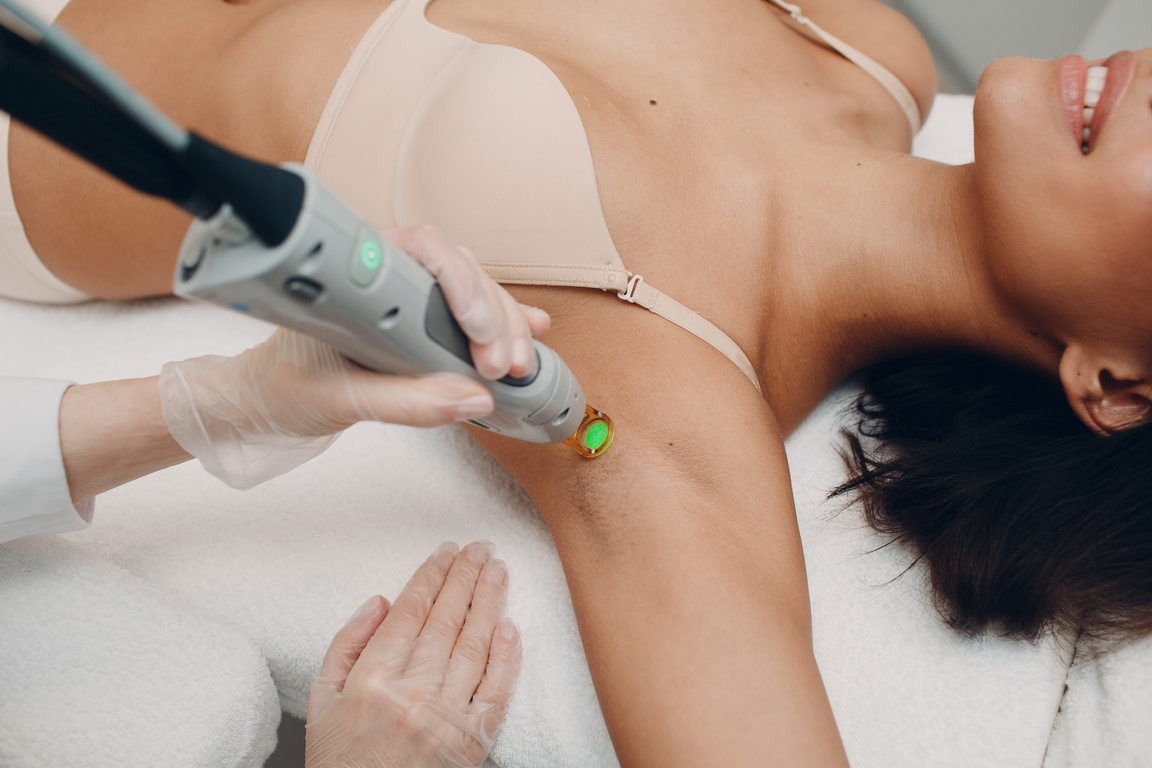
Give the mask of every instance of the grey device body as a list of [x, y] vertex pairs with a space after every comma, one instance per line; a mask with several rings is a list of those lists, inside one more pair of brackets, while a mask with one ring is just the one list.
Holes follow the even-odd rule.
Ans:
[[303, 207], [291, 233], [281, 245], [271, 248], [252, 235], [227, 205], [208, 221], [195, 220], [184, 238], [174, 281], [174, 293], [243, 311], [324, 341], [366, 368], [393, 374], [460, 373], [481, 383], [494, 395], [495, 411], [486, 418], [471, 423], [497, 433], [532, 443], [557, 443], [575, 434], [585, 414], [585, 398], [578, 381], [557, 354], [538, 341], [534, 342], [538, 365], [530, 376], [491, 381], [481, 378], [472, 365], [468, 340], [449, 312], [439, 286], [428, 271], [381, 235], [301, 165], [287, 164], [281, 167], [304, 178], [306, 185]]

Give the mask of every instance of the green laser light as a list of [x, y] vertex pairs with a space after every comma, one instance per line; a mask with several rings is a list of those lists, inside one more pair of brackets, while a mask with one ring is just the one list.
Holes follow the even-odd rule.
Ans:
[[599, 450], [607, 440], [609, 431], [607, 424], [603, 422], [597, 422], [589, 427], [584, 436], [584, 443], [590, 450], [595, 451]]
[[610, 417], [586, 404], [584, 417], [579, 427], [574, 434], [562, 442], [584, 458], [595, 458], [601, 456], [611, 447], [614, 436], [614, 426]]

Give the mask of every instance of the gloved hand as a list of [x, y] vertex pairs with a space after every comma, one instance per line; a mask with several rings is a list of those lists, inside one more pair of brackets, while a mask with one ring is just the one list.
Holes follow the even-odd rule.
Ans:
[[[438, 374], [421, 377], [388, 376], [364, 370], [321, 342], [281, 328], [266, 342], [232, 358], [209, 356], [164, 365], [158, 382], [164, 419], [174, 439], [214, 475], [236, 488], [248, 488], [300, 465], [328, 447], [339, 432], [358, 421], [373, 420], [416, 426], [433, 426], [486, 416], [495, 407], [490, 393], [478, 383], [459, 375]], [[519, 306], [504, 289], [491, 280], [468, 250], [454, 247], [439, 231], [426, 226], [393, 230], [386, 236], [420, 262], [439, 280], [451, 311], [470, 340], [475, 367], [487, 379], [525, 375], [535, 363], [531, 337], [547, 330], [550, 318], [541, 310]]]
[[504, 563], [491, 559], [491, 544], [474, 542], [458, 554], [454, 544], [443, 545], [421, 566], [391, 607], [381, 596], [368, 600], [335, 637], [309, 697], [306, 731], [306, 768], [461, 768], [481, 765], [490, 751], [518, 677], [521, 651], [515, 624], [501, 617], [506, 597], [507, 573]]

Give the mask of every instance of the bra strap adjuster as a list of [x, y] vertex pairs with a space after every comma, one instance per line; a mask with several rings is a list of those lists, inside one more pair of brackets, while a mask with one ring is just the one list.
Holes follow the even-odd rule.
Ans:
[[639, 274], [633, 274], [629, 273], [630, 277], [629, 281], [624, 291], [617, 293], [617, 296], [621, 299], [635, 304], [635, 291], [639, 284], [643, 283], [643, 277]]

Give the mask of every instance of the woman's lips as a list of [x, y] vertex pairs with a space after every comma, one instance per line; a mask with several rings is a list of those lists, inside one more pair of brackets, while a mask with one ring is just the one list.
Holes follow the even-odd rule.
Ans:
[[1083, 116], [1085, 85], [1087, 78], [1088, 63], [1083, 56], [1071, 55], [1061, 59], [1059, 63], [1059, 81], [1061, 104], [1078, 149], [1083, 142], [1083, 131], [1084, 127]]

